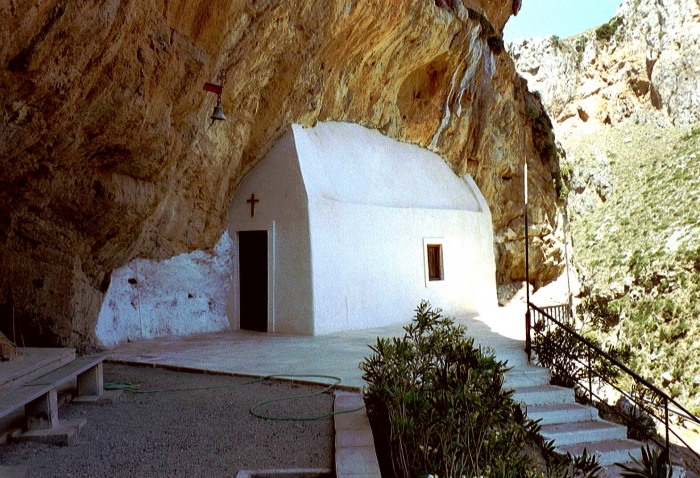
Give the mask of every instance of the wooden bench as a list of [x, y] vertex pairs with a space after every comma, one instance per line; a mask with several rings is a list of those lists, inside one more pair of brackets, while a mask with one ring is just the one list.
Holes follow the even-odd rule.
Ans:
[[[73, 402], [97, 401], [104, 394], [103, 383], [103, 364], [104, 356], [96, 355], [78, 358], [62, 367], [26, 383], [0, 396], [0, 418], [6, 416], [24, 406], [27, 433], [21, 436], [46, 436], [46, 433], [32, 434], [32, 432], [60, 429], [61, 425], [58, 416], [58, 388], [70, 382], [77, 377], [78, 396]], [[83, 418], [78, 427], [85, 425]]]

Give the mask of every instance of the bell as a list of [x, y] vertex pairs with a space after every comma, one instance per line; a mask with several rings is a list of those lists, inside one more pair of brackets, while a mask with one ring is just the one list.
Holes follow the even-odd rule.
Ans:
[[221, 103], [217, 101], [217, 104], [214, 109], [213, 113], [211, 117], [212, 120], [226, 120]]

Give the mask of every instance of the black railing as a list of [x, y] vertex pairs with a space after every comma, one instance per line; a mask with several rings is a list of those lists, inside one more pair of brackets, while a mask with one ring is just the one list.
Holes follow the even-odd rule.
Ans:
[[[573, 328], [571, 311], [568, 305], [539, 307], [529, 302], [526, 314], [526, 350], [529, 361], [534, 357], [539, 364], [551, 369], [554, 383], [577, 388], [586, 392], [583, 398], [604, 408], [621, 419], [628, 426], [628, 438], [651, 440], [669, 452], [671, 434], [700, 460], [700, 456], [670, 425], [670, 417], [675, 416], [700, 426], [700, 420], [664, 392], [579, 333]], [[600, 387], [606, 383], [628, 400], [627, 407], [612, 406], [600, 395]], [[664, 436], [660, 438], [656, 432], [656, 422], [663, 426]]]

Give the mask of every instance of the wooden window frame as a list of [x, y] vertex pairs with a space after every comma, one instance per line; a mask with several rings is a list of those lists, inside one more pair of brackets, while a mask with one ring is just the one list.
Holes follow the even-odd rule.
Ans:
[[[444, 267], [444, 257], [445, 253], [444, 238], [429, 238], [425, 237], [423, 240], [424, 269], [425, 286], [428, 287], [444, 282], [445, 278]], [[436, 262], [434, 255], [436, 252], [438, 256]]]
[[439, 281], [444, 280], [443, 274], [442, 259], [443, 253], [442, 248], [442, 244], [427, 244], [428, 273], [428, 281]]

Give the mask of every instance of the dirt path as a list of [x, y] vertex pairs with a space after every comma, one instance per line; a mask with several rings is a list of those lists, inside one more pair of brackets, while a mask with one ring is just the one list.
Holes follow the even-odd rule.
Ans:
[[[139, 383], [143, 390], [189, 387], [233, 386], [223, 390], [180, 391], [149, 394], [125, 393], [117, 404], [105, 405], [70, 404], [59, 411], [62, 419], [85, 417], [89, 422], [71, 445], [63, 447], [33, 444], [8, 444], [0, 447], [0, 462], [4, 465], [20, 465], [28, 467], [27, 477], [56, 477], [233, 477], [242, 469], [320, 467], [332, 467], [333, 441], [332, 419], [298, 422], [262, 420], [249, 414], [249, 408], [263, 400], [315, 392], [319, 388], [282, 382], [266, 382], [244, 385], [250, 379], [217, 375], [188, 373], [152, 368], [105, 364], [105, 381], [126, 381]], [[332, 409], [332, 395], [326, 393], [320, 396], [267, 405], [259, 410], [271, 415], [284, 416], [312, 416], [330, 413]]]

